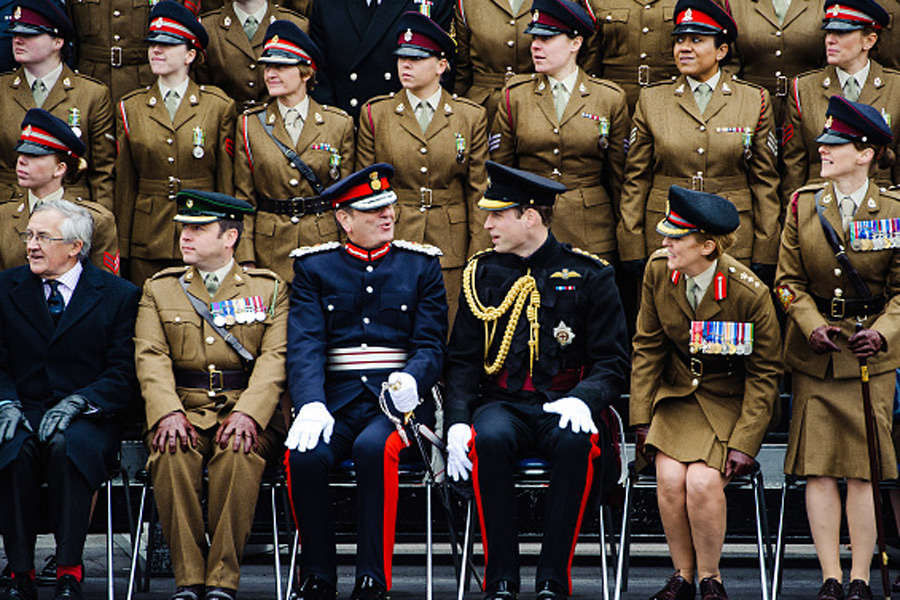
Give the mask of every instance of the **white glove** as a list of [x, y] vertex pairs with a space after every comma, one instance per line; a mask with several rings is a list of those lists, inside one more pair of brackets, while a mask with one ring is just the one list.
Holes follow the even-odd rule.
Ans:
[[320, 435], [325, 444], [329, 444], [335, 420], [322, 402], [312, 402], [302, 406], [299, 411], [288, 433], [285, 445], [288, 449], [303, 452], [314, 449], [318, 442]]
[[592, 418], [590, 409], [584, 401], [575, 397], [565, 397], [552, 402], [544, 403], [543, 408], [544, 412], [560, 414], [560, 418], [558, 426], [562, 429], [569, 427], [575, 434], [583, 432], [597, 434], [598, 430]]
[[447, 447], [448, 451], [447, 472], [450, 477], [455, 481], [464, 480], [468, 480], [469, 474], [473, 467], [472, 463], [468, 457], [468, 446], [472, 437], [472, 433], [470, 425], [463, 423], [456, 423], [449, 428], [447, 435]]
[[396, 371], [389, 374], [388, 382], [390, 389], [390, 397], [396, 410], [402, 414], [405, 414], [414, 410], [419, 405], [419, 398], [417, 382], [413, 376], [405, 372], [400, 371]]

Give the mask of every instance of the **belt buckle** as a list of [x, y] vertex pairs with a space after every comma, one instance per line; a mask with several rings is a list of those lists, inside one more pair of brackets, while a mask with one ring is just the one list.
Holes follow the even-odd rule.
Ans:
[[783, 97], [788, 95], [788, 80], [786, 76], [780, 75], [776, 77], [776, 91], [775, 95], [779, 97]]
[[697, 172], [697, 174], [691, 177], [691, 189], [694, 191], [704, 191], [704, 180], [702, 172]]
[[[223, 375], [222, 371], [216, 369], [210, 368], [208, 375], [209, 379], [208, 392], [209, 397], [215, 395], [215, 393], [223, 390]], [[216, 383], [217, 379], [219, 383]]]
[[117, 68], [122, 66], [123, 62], [123, 49], [118, 46], [111, 46], [110, 49], [110, 62], [111, 66]]
[[433, 192], [431, 188], [421, 187], [420, 190], [420, 206], [419, 208], [421, 212], [425, 212], [425, 211], [433, 206]]
[[289, 213], [291, 217], [298, 217], [306, 215], [306, 197], [292, 197], [289, 202], [290, 202], [290, 213]]
[[830, 305], [831, 313], [831, 317], [836, 320], [843, 319], [845, 315], [845, 298], [832, 298]]
[[637, 78], [639, 86], [646, 86], [650, 84], [650, 69], [649, 65], [639, 65], [637, 71]]
[[177, 192], [180, 191], [181, 184], [181, 180], [178, 178], [173, 176], [169, 176], [168, 181], [169, 190], [168, 199], [174, 201], [176, 197]]
[[695, 357], [691, 357], [689, 366], [691, 374], [695, 377], [703, 377], [703, 363], [701, 359]]

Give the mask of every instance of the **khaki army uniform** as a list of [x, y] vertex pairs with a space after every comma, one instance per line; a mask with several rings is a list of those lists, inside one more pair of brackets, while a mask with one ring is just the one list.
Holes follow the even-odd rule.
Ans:
[[784, 19], [781, 25], [775, 15], [772, 0], [730, 0], [729, 7], [738, 27], [739, 33], [736, 44], [743, 66], [741, 78], [766, 88], [772, 98], [776, 125], [781, 127], [787, 116], [787, 102], [792, 78], [801, 73], [820, 66], [824, 60], [824, 33], [821, 29], [824, 7], [824, 0], [792, 0]]
[[[616, 251], [616, 225], [619, 219], [619, 203], [625, 163], [625, 151], [630, 123], [623, 90], [612, 82], [592, 77], [580, 70], [561, 120], [557, 119], [552, 92], [546, 75], [521, 75], [510, 80], [492, 126], [492, 150], [490, 159], [550, 178], [567, 186], [568, 191], [558, 197], [555, 203], [552, 230], [558, 240], [610, 259]], [[600, 118], [606, 119], [609, 127], [606, 149], [601, 148]]]
[[399, 199], [395, 207], [397, 219], [395, 238], [430, 244], [442, 249], [441, 265], [445, 283], [451, 324], [456, 311], [461, 285], [462, 270], [469, 255], [491, 244], [483, 228], [485, 214], [476, 207], [488, 185], [484, 164], [487, 157], [486, 111], [472, 100], [453, 97], [442, 89], [440, 102], [424, 135], [405, 91], [372, 99], [361, 109], [356, 162], [357, 170], [376, 162], [390, 162], [396, 169], [391, 184]]
[[[119, 152], [116, 164], [115, 210], [122, 256], [131, 258], [131, 280], [138, 284], [155, 271], [180, 259], [179, 229], [172, 220], [176, 212], [175, 195], [179, 189], [194, 189], [232, 194], [235, 114], [235, 102], [214, 86], [199, 86], [191, 80], [175, 115], [174, 123], [170, 118], [156, 82], [146, 88], [127, 94], [116, 107], [117, 133]], [[203, 131], [202, 156], [198, 159], [194, 144], [195, 130], [198, 126]], [[252, 260], [252, 253], [238, 245], [236, 259], [240, 262]]]
[[[623, 261], [646, 258], [661, 245], [662, 236], [656, 232], [656, 224], [665, 216], [669, 187], [673, 184], [717, 194], [730, 200], [739, 211], [741, 224], [736, 232], [737, 241], [728, 252], [743, 263], [775, 264], [777, 258], [780, 204], [777, 193], [778, 177], [775, 165], [777, 147], [770, 98], [765, 89], [728, 76], [723, 72], [702, 116], [689, 84], [683, 75], [671, 83], [652, 85], [643, 90], [636, 107], [621, 205], [622, 218], [619, 231], [620, 254]], [[745, 158], [742, 133], [733, 130], [743, 128], [752, 130], [749, 160]]]
[[[135, 327], [135, 367], [145, 402], [149, 442], [160, 419], [175, 411], [183, 411], [201, 439], [197, 447], [172, 453], [151, 451], [149, 462], [160, 519], [172, 553], [177, 586], [205, 585], [234, 589], [238, 588], [240, 556], [252, 525], [259, 484], [267, 459], [282, 454], [283, 417], [275, 411], [285, 387], [285, 356], [288, 303], [287, 287], [274, 273], [261, 269], [243, 270], [236, 265], [211, 298], [199, 274], [194, 267], [167, 268], [145, 283]], [[260, 296], [268, 310], [265, 321], [229, 326], [229, 331], [255, 358], [251, 371], [245, 372], [239, 355], [196, 313], [178, 279], [183, 275], [191, 294], [207, 303]], [[212, 443], [218, 426], [235, 410], [251, 416], [260, 429], [259, 448], [249, 454]], [[204, 559], [204, 521], [200, 495], [204, 462], [208, 469], [209, 523], [210, 544], [208, 554]], [[217, 390], [177, 384], [189, 377], [208, 380], [227, 389]]]
[[[781, 346], [780, 328], [769, 290], [748, 268], [727, 254], [720, 254], [713, 280], [695, 310], [691, 308], [686, 295], [685, 275], [667, 268], [667, 249], [660, 249], [650, 257], [645, 273], [636, 333], [633, 342], [630, 417], [632, 426], [651, 425], [647, 444], [682, 462], [704, 461], [709, 466], [724, 472], [729, 448], [753, 457], [757, 454], [770, 421], [777, 394], [781, 365], [779, 354]], [[715, 321], [753, 324], [752, 351], [746, 355], [718, 355], [690, 352], [691, 321]]]
[[[309, 18], [314, 0], [284, 0], [278, 4], [285, 9]], [[224, 8], [227, 3], [223, 0], [197, 0], [200, 4], [200, 12], [218, 11]], [[304, 31], [307, 29], [304, 26]]]
[[[274, 126], [273, 135], [281, 142], [294, 150], [319, 178], [322, 185], [326, 187], [352, 171], [355, 158], [355, 144], [352, 118], [339, 108], [323, 106], [310, 98], [307, 118], [295, 146], [286, 130], [276, 100], [241, 115], [238, 120], [237, 147], [234, 178], [236, 196], [258, 207], [254, 217], [245, 217], [245, 233], [241, 244], [250, 247], [257, 266], [271, 269], [286, 281], [293, 280], [293, 260], [288, 256], [293, 249], [339, 239], [339, 231], [330, 207], [321, 212], [303, 215], [277, 214], [263, 206], [274, 201], [284, 201], [294, 198], [312, 198], [317, 195], [310, 184], [297, 169], [293, 168], [286, 157], [270, 138], [259, 121], [258, 114], [265, 114], [266, 122]], [[332, 152], [316, 145], [332, 147], [340, 156], [340, 165], [333, 173], [329, 165]]]
[[875, 59], [884, 66], [895, 69], [900, 69], [900, 0], [878, 0], [878, 4], [890, 14], [890, 20], [888, 26], [879, 32], [878, 40], [874, 54], [870, 52], [870, 56]]
[[[805, 184], [822, 181], [820, 174], [821, 162], [815, 138], [823, 131], [829, 97], [843, 94], [835, 67], [830, 66], [800, 75], [793, 81], [789, 109], [789, 119], [785, 126], [784, 138], [784, 154], [785, 172], [782, 184], [782, 196], [786, 203], [794, 191]], [[885, 68], [871, 59], [868, 77], [860, 92], [859, 102], [873, 106], [885, 115], [894, 135], [894, 149], [900, 149], [900, 71]], [[889, 170], [876, 170], [875, 179], [883, 186], [889, 186], [894, 182], [900, 181], [900, 165]]]
[[[849, 314], [841, 319], [841, 303], [859, 297], [826, 241], [815, 207], [818, 201], [824, 208], [824, 214], [843, 242], [849, 260], [860, 274], [874, 297], [886, 299], [885, 309], [867, 317], [861, 324], [879, 332], [887, 342], [883, 350], [868, 359], [871, 394], [875, 415], [883, 478], [891, 479], [897, 476], [896, 462], [891, 441], [891, 431], [895, 370], [900, 362], [900, 250], [856, 251], [849, 242], [849, 234], [843, 230], [836, 192], [830, 182], [804, 186], [794, 194], [786, 213], [774, 291], [788, 313], [783, 358], [787, 368], [793, 372], [794, 397], [789, 442], [785, 462], [785, 473], [799, 475], [816, 475], [869, 479], [869, 469], [859, 377], [859, 362], [846, 344], [858, 321]], [[900, 195], [894, 192], [881, 192], [874, 178], [869, 183], [867, 195], [855, 213], [854, 221], [900, 218]], [[832, 339], [841, 352], [818, 354], [810, 348], [808, 341], [813, 330], [824, 325], [838, 326], [842, 331]], [[826, 314], [817, 307], [816, 297], [836, 306], [837, 314]]]
[[80, 73], [96, 78], [108, 86], [112, 101], [116, 103], [126, 93], [154, 82], [156, 78], [152, 73], [148, 61], [147, 45], [144, 41], [147, 31], [150, 10], [154, 4], [145, 0], [71, 0], [65, 4], [77, 34], [76, 45], [77, 66]]
[[304, 16], [274, 4], [269, 4], [266, 13], [252, 39], [248, 39], [235, 12], [233, 2], [229, 2], [218, 10], [203, 14], [201, 18], [209, 37], [206, 61], [197, 66], [196, 80], [200, 83], [212, 84], [219, 87], [240, 106], [264, 101], [268, 95], [264, 80], [263, 67], [256, 62], [262, 52], [267, 25], [276, 20], [287, 20], [296, 24], [306, 33], [309, 28], [308, 19]]
[[[49, 92], [41, 108], [69, 123], [73, 123], [73, 109], [77, 110], [81, 137], [87, 148], [85, 157], [88, 167], [82, 182], [71, 186], [71, 193], [98, 203], [109, 209], [113, 207], [113, 170], [116, 153], [113, 123], [113, 111], [106, 86], [91, 78], [80, 75], [63, 65], [59, 78]], [[21, 135], [21, 124], [28, 110], [36, 106], [22, 66], [15, 71], [0, 76], [0, 116], [0, 197], [9, 200], [16, 185], [15, 167], [17, 158], [15, 147]]]
[[[63, 198], [88, 210], [93, 220], [93, 231], [89, 259], [97, 267], [118, 275], [120, 262], [115, 219], [111, 211], [96, 203], [87, 201], [73, 193], [69, 188], [65, 188]], [[26, 229], [31, 216], [28, 206], [27, 192], [17, 190], [12, 196], [11, 201], [0, 204], [0, 259], [0, 271], [27, 263], [25, 246], [19, 237]]]

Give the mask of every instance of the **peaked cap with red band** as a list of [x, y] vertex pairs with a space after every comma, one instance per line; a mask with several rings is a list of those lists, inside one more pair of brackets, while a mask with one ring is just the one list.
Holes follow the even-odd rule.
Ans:
[[8, 34], [29, 35], [38, 35], [46, 33], [54, 37], [61, 37], [67, 40], [73, 39], [75, 35], [74, 26], [64, 10], [59, 7], [54, 0], [21, 0], [16, 3], [10, 18], [11, 22], [7, 30]]
[[571, 36], [580, 36], [587, 38], [595, 31], [595, 22], [591, 15], [578, 4], [569, 0], [533, 0], [531, 7], [532, 21], [525, 30], [526, 34], [548, 37], [563, 34]]
[[404, 12], [398, 21], [397, 28], [397, 49], [392, 53], [396, 56], [414, 58], [427, 58], [432, 56], [451, 60], [455, 53], [454, 43], [450, 36], [435, 22], [425, 15], [417, 11]]
[[263, 47], [263, 51], [257, 62], [261, 63], [309, 66], [315, 70], [319, 70], [324, 63], [324, 58], [319, 48], [308, 35], [293, 22], [285, 20], [276, 20], [271, 23], [266, 30]]
[[658, 223], [656, 228], [657, 232], [666, 237], [679, 238], [695, 232], [717, 235], [726, 234], [736, 230], [740, 223], [738, 211], [730, 201], [714, 194], [693, 190], [673, 185], [669, 187], [667, 214], [665, 218]]
[[854, 142], [868, 143], [880, 146], [890, 144], [893, 139], [892, 131], [879, 111], [870, 105], [850, 101], [839, 95], [832, 95], [829, 100], [823, 132], [815, 140], [818, 144], [833, 145], [839, 145]]
[[889, 25], [891, 15], [874, 0], [826, 0], [822, 29], [833, 31], [850, 31], [862, 29], [868, 27], [876, 30], [880, 30]]
[[673, 16], [675, 24], [672, 35], [694, 34], [709, 35], [723, 35], [729, 43], [734, 42], [738, 34], [737, 24], [726, 11], [711, 0], [679, 0], [675, 7]]
[[347, 207], [363, 211], [375, 210], [396, 202], [398, 198], [390, 185], [390, 179], [394, 173], [394, 169], [392, 165], [385, 163], [377, 163], [351, 174], [325, 189], [320, 196], [320, 200], [328, 202], [335, 208]]
[[202, 52], [207, 48], [209, 38], [205, 29], [195, 15], [187, 8], [172, 0], [162, 0], [150, 11], [148, 31], [145, 42], [170, 45], [187, 44]]
[[85, 144], [64, 121], [42, 109], [33, 108], [28, 110], [21, 124], [22, 131], [18, 142], [15, 148], [16, 152], [27, 155], [38, 156], [61, 153], [77, 158], [83, 157], [86, 150]]

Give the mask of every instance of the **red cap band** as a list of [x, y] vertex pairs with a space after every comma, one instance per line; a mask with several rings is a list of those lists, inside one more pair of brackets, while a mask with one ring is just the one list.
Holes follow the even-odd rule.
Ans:
[[[380, 193], [391, 189], [389, 180], [383, 177], [378, 179], [354, 186], [345, 191], [342, 195], [336, 198], [332, 202], [332, 207], [335, 208], [342, 204], [368, 196], [373, 195], [373, 192]], [[376, 190], [372, 185], [373, 181], [380, 181], [380, 188]]]
[[52, 22], [42, 14], [22, 6], [17, 6], [12, 17], [12, 21], [35, 26], [45, 27], [54, 30], [58, 30], [57, 25]]
[[411, 45], [426, 49], [440, 55], [444, 53], [440, 46], [431, 38], [420, 33], [407, 29], [404, 33], [400, 34], [397, 41], [398, 46]]
[[46, 131], [29, 124], [21, 133], [19, 140], [46, 147], [66, 153], [77, 158], [77, 155], [60, 140]]
[[548, 13], [539, 11], [535, 11], [536, 18], [532, 18], [532, 23], [546, 26], [558, 29], [562, 31], [572, 31], [571, 27], [567, 24], [557, 19]]
[[668, 216], [667, 214], [666, 220], [677, 226], [684, 228], [694, 229], [698, 228], [695, 225], [687, 221], [681, 217], [675, 212], [670, 210]]
[[688, 8], [676, 17], [676, 25], [680, 25], [686, 23], [696, 23], [720, 30], [724, 30], [723, 26], [712, 18], [707, 14], [699, 10], [692, 8]]
[[274, 36], [264, 42], [264, 52], [270, 50], [278, 50], [292, 54], [306, 62], [315, 70], [318, 69], [310, 56], [301, 48], [297, 45], [287, 40], [283, 39], [278, 36]]
[[160, 32], [179, 37], [184, 38], [197, 48], [202, 48], [196, 35], [189, 29], [179, 22], [165, 17], [158, 17], [150, 23], [149, 32]]
[[883, 27], [869, 15], [856, 9], [846, 6], [835, 4], [827, 9], [825, 13], [825, 20], [839, 20], [855, 22], [880, 30]]

